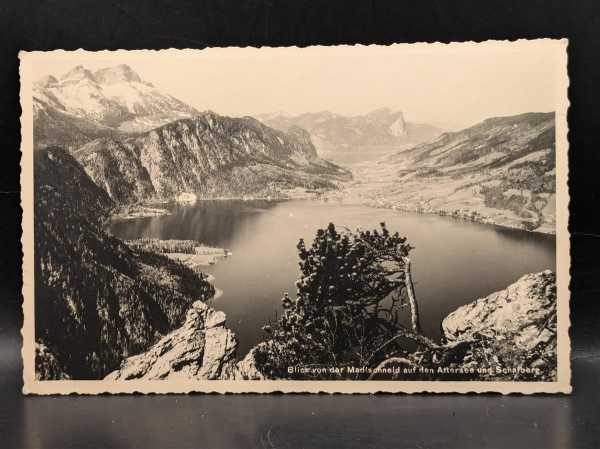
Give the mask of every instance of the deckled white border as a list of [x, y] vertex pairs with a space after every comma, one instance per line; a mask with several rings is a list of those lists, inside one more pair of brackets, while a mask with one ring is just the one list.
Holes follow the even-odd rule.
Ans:
[[[442, 393], [482, 393], [486, 392], [531, 394], [536, 393], [571, 393], [569, 292], [570, 274], [570, 247], [568, 227], [569, 219], [567, 113], [568, 108], [567, 39], [535, 39], [542, 45], [557, 45], [556, 65], [561, 68], [556, 85], [556, 258], [557, 284], [557, 334], [558, 342], [557, 355], [557, 382], [493, 382], [471, 381], [228, 381], [123, 381], [118, 382], [69, 380], [35, 381], [34, 301], [33, 178], [33, 156], [32, 63], [36, 54], [45, 52], [19, 52], [21, 85], [20, 94], [22, 111], [21, 120], [21, 186], [23, 265], [23, 304], [24, 322], [22, 330], [23, 344], [22, 348], [24, 393], [42, 395], [55, 394], [148, 393], [188, 393], [192, 392], [219, 393], [260, 393], [283, 392], [312, 393], [417, 393], [421, 392]], [[505, 43], [509, 41], [487, 41], [479, 42], [396, 44], [393, 45], [463, 46]], [[93, 53], [105, 55], [117, 52], [161, 52], [178, 53], [203, 50], [185, 49], [169, 49], [165, 50], [106, 50]], [[511, 45], [517, 45], [530, 40], [514, 40]], [[80, 49], [69, 53], [92, 53]], [[68, 53], [64, 49], [53, 53]]]

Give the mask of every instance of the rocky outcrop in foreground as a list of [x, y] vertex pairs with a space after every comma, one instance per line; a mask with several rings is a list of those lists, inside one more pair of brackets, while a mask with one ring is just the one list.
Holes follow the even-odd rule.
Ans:
[[484, 377], [497, 380], [525, 380], [552, 381], [556, 379], [557, 367], [556, 277], [554, 272], [547, 270], [539, 273], [525, 275], [505, 289], [461, 307], [442, 320], [442, 328], [448, 346], [456, 348], [465, 344], [470, 346], [461, 361], [464, 368], [493, 368], [492, 372], [484, 373]]
[[539, 273], [525, 275], [505, 289], [494, 293], [459, 308], [444, 319], [442, 325], [444, 341], [442, 345], [424, 342], [421, 349], [405, 357], [393, 357], [382, 362], [371, 377], [375, 379], [390, 378], [380, 373], [397, 371], [391, 378], [401, 380], [477, 380], [500, 381], [555, 381], [557, 372], [556, 293], [556, 281], [554, 272], [549, 270]]
[[[445, 342], [440, 345], [424, 337], [419, 340], [421, 348], [405, 357], [391, 357], [370, 372], [369, 379], [432, 380], [458, 380], [551, 381], [556, 380], [556, 282], [554, 273], [548, 270], [537, 274], [527, 274], [505, 289], [461, 307], [444, 319], [442, 325]], [[199, 380], [221, 379], [236, 380], [254, 380], [265, 379], [257, 363], [257, 354], [262, 343], [255, 347], [240, 361], [236, 361], [237, 340], [233, 332], [225, 326], [225, 314], [197, 301], [192, 306], [182, 327], [165, 336], [148, 351], [125, 360], [120, 369], [108, 375], [106, 380], [149, 380], [172, 379]]]
[[244, 360], [237, 362], [235, 357], [237, 346], [237, 340], [235, 334], [225, 326], [226, 317], [223, 312], [214, 310], [202, 302], [197, 300], [188, 312], [183, 326], [163, 337], [146, 352], [126, 359], [119, 369], [109, 374], [104, 380], [171, 380], [175, 379], [196, 380], [235, 379], [255, 379], [262, 378], [254, 366], [252, 351]]
[[461, 307], [446, 317], [442, 323], [443, 333], [448, 343], [454, 343], [459, 341], [472, 340], [477, 335], [483, 336], [500, 341], [507, 340], [508, 336], [516, 347], [523, 350], [532, 350], [541, 345], [545, 346], [552, 341], [556, 344], [556, 293], [555, 274], [549, 270], [535, 274], [527, 274], [505, 289]]

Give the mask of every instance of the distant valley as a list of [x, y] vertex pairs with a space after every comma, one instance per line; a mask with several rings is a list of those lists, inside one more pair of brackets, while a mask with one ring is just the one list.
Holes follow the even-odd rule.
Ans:
[[407, 146], [431, 140], [440, 135], [443, 131], [431, 125], [407, 122], [402, 111], [393, 111], [388, 108], [381, 108], [364, 115], [347, 116], [326, 111], [296, 115], [287, 115], [282, 113], [264, 114], [256, 117], [273, 128], [284, 130], [292, 126], [297, 126], [307, 130], [311, 135], [312, 140], [321, 156], [340, 164], [345, 165], [366, 160], [372, 160]]
[[355, 180], [347, 185], [343, 193], [332, 195], [340, 199], [405, 210], [453, 216], [458, 218], [546, 233], [555, 233], [555, 113], [528, 113], [514, 116], [490, 118], [472, 127], [456, 132], [445, 133], [431, 142], [418, 145], [375, 162], [366, 162], [354, 167]]

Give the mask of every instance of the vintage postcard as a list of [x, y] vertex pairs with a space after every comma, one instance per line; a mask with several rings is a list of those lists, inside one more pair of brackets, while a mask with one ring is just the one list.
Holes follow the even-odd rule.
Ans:
[[499, 392], [503, 393], [570, 392], [567, 89], [567, 40], [539, 40], [454, 43], [179, 50], [21, 52], [20, 57], [22, 121], [23, 329], [24, 393], [34, 394], [238, 392]]

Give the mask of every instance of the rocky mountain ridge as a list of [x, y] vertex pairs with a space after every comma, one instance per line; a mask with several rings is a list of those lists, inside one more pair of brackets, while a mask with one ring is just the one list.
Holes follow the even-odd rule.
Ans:
[[210, 111], [200, 112], [156, 88], [144, 80], [126, 64], [92, 71], [80, 65], [60, 77], [46, 76], [36, 83], [33, 91], [35, 148], [57, 145], [69, 149], [83, 166], [86, 172], [110, 197], [118, 206], [153, 201], [173, 200], [182, 194], [188, 197], [282, 197], [282, 191], [330, 189], [336, 187], [338, 181], [351, 179], [349, 172], [319, 158], [309, 134], [299, 127], [291, 126], [284, 132], [273, 129], [250, 117], [234, 118], [221, 116]]
[[365, 156], [382, 148], [396, 148], [411, 143], [418, 143], [430, 140], [438, 136], [442, 131], [429, 125], [407, 122], [402, 111], [393, 111], [388, 108], [381, 108], [364, 115], [348, 116], [325, 111], [314, 113], [306, 113], [298, 115], [286, 115], [282, 113], [264, 114], [257, 117], [266, 124], [280, 130], [285, 130], [292, 126], [297, 126], [307, 130], [321, 155], [335, 161], [344, 161], [344, 153], [362, 152]]
[[281, 191], [298, 187], [306, 189], [330, 189], [336, 187], [336, 182], [349, 179], [351, 175], [348, 171], [319, 158], [307, 132], [296, 127], [284, 133], [270, 128], [252, 118], [228, 118], [208, 111], [187, 119], [179, 120], [139, 135], [121, 139], [101, 138], [92, 141], [74, 151], [75, 156], [92, 179], [119, 205], [142, 201], [171, 199], [179, 194], [188, 192], [203, 197], [233, 197], [247, 195], [277, 196]]

